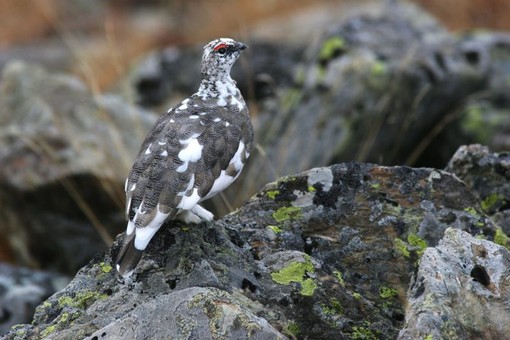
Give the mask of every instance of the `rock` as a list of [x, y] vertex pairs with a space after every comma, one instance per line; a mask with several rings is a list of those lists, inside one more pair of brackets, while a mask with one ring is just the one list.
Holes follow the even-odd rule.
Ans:
[[[477, 197], [482, 209], [484, 213], [491, 217], [494, 222], [501, 227], [504, 234], [510, 234], [510, 152], [495, 153], [491, 153], [488, 147], [480, 145], [470, 145], [460, 147], [449, 162], [446, 169], [455, 174], [466, 183], [466, 184]], [[510, 243], [501, 234], [500, 243], [510, 248]]]
[[50, 75], [41, 68], [14, 61], [5, 67], [0, 90], [0, 199], [2, 206], [0, 213], [0, 232], [5, 235], [19, 265], [56, 270], [74, 275], [75, 271], [88, 262], [92, 256], [107, 248], [115, 234], [124, 229], [123, 205], [124, 197], [122, 187], [132, 159], [136, 153], [147, 130], [156, 118], [147, 112], [130, 106], [114, 96], [92, 96], [83, 83], [72, 77], [60, 74]]
[[445, 236], [436, 247], [426, 249], [421, 259], [418, 271], [408, 293], [409, 299], [406, 315], [406, 325], [399, 335], [398, 339], [506, 339], [510, 331], [510, 254], [508, 249], [485, 240], [478, 239], [460, 230], [448, 228], [445, 232]]
[[[281, 339], [285, 338], [264, 319], [255, 315], [247, 310], [224, 291], [214, 288], [202, 288], [194, 287], [160, 296], [136, 307], [124, 317], [113, 321], [105, 327], [90, 335], [87, 339], [92, 339], [107, 336], [111, 338], [148, 339], [172, 338], [195, 339]], [[68, 333], [71, 338], [74, 333]]]
[[[476, 198], [456, 176], [444, 171], [424, 168], [388, 167], [356, 163], [346, 163], [324, 168], [316, 168], [294, 176], [288, 176], [266, 186], [239, 210], [217, 221], [189, 227], [179, 222], [170, 222], [153, 239], [132, 278], [122, 283], [117, 281], [111, 263], [119, 248], [118, 240], [110, 250], [81, 269], [70, 284], [37, 308], [32, 324], [17, 326], [4, 339], [43, 337], [62, 339], [126, 336], [136, 338], [156, 337], [177, 334], [208, 338], [216, 337], [235, 338], [250, 336], [262, 338], [395, 338], [404, 324], [404, 309], [409, 282], [426, 247], [435, 247], [449, 226], [480, 237], [494, 239], [496, 227], [477, 207]], [[164, 323], [169, 328], [157, 327]]]
[[[508, 35], [489, 33], [482, 35], [457, 35], [449, 33], [425, 13], [410, 5], [399, 4], [377, 14], [362, 14], [350, 17], [324, 33], [317, 43], [309, 43], [303, 58], [297, 66], [289, 65], [288, 69], [295, 69], [293, 81], [289, 86], [278, 85], [275, 92], [279, 95], [259, 100], [253, 109], [258, 147], [234, 188], [224, 194], [234, 207], [240, 193], [247, 192], [252, 193], [266, 183], [280, 176], [320, 166], [354, 160], [389, 165], [409, 164], [428, 167], [443, 168], [459, 146], [480, 140], [474, 129], [486, 135], [485, 141], [499, 144], [499, 150], [508, 144], [508, 103], [505, 93], [510, 93], [503, 84], [509, 60], [504, 41], [510, 39]], [[227, 213], [228, 209], [217, 207], [221, 213]], [[472, 108], [466, 108], [466, 103], [472, 103]]]
[[14, 267], [0, 262], [0, 334], [4, 334], [15, 324], [29, 323], [32, 319], [35, 308], [50, 296], [58, 290], [63, 289], [70, 279], [66, 277], [53, 273], [30, 270], [31, 269]]

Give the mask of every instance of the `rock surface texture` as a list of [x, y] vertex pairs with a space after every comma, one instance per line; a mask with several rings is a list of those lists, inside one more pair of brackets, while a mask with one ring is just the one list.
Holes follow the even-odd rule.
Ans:
[[444, 237], [436, 248], [427, 248], [421, 258], [417, 274], [408, 293], [409, 297], [409, 305], [406, 316], [406, 325], [399, 335], [399, 339], [475, 339], [506, 339], [510, 333], [510, 253], [508, 249], [489, 241], [477, 239], [459, 229], [446, 229]]
[[[501, 313], [507, 312], [508, 290], [504, 265], [508, 260], [508, 250], [492, 243], [499, 229], [481, 211], [477, 198], [461, 180], [447, 172], [428, 168], [388, 167], [357, 163], [344, 163], [282, 178], [266, 186], [239, 210], [217, 221], [196, 226], [187, 226], [179, 222], [171, 222], [156, 235], [130, 281], [118, 282], [111, 264], [119, 248], [118, 242], [106, 254], [97, 257], [79, 272], [70, 284], [38, 307], [32, 324], [16, 326], [5, 339], [21, 339], [35, 337], [50, 337], [54, 339], [115, 337], [144, 338], [164, 338], [171, 334], [184, 338], [244, 338], [275, 339], [282, 338], [373, 339], [402, 337], [418, 334], [443, 334], [436, 324], [429, 322], [429, 329], [417, 330], [414, 325], [421, 325], [420, 310], [433, 314], [451, 297], [433, 293], [437, 285], [429, 274], [434, 261], [443, 261], [442, 268], [461, 264], [465, 285], [457, 284], [454, 275], [444, 276], [446, 282], [483, 300], [484, 308], [498, 307]], [[446, 330], [453, 336], [478, 335], [477, 331], [456, 326], [480, 313], [470, 305], [465, 308], [459, 305], [454, 312], [464, 317]], [[466, 262], [454, 255], [466, 246], [480, 258], [465, 254]], [[497, 335], [505, 326], [485, 325]], [[439, 259], [432, 256], [446, 254]], [[479, 291], [469, 292], [473, 286]]]
[[131, 160], [138, 150], [139, 142], [156, 119], [144, 111], [130, 106], [113, 96], [93, 96], [83, 83], [72, 77], [61, 74], [50, 74], [39, 67], [18, 62], [13, 62], [4, 68], [0, 90], [0, 203], [0, 233], [7, 236], [7, 246], [12, 248], [16, 263], [23, 266], [50, 269], [73, 275], [97, 253], [106, 249], [115, 235], [124, 228], [124, 220], [120, 213], [123, 206], [122, 184], [128, 171]]

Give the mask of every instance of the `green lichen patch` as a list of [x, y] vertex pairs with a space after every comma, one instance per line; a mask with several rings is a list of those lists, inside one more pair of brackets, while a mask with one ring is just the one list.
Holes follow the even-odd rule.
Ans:
[[371, 74], [374, 76], [378, 76], [382, 75], [386, 72], [387, 68], [386, 64], [380, 61], [377, 61], [373, 63], [371, 67]]
[[409, 258], [410, 256], [410, 252], [407, 247], [407, 244], [399, 238], [395, 238], [394, 241], [394, 248], [397, 252], [405, 257]]
[[345, 48], [345, 42], [343, 38], [336, 36], [338, 37], [332, 37], [326, 40], [323, 44], [321, 49], [319, 53], [319, 62], [324, 63], [332, 59], [342, 52]]
[[498, 206], [500, 206], [504, 203], [505, 199], [506, 198], [502, 195], [498, 193], [494, 193], [487, 196], [482, 200], [481, 205], [482, 210], [487, 213], [493, 213], [497, 210]]
[[104, 273], [108, 273], [112, 270], [112, 266], [111, 265], [104, 262], [100, 262], [99, 264], [102, 272]]
[[45, 338], [49, 336], [57, 330], [62, 330], [68, 327], [70, 322], [75, 319], [76, 319], [77, 315], [76, 313], [69, 313], [65, 312], [58, 316], [53, 322], [53, 324], [47, 327], [41, 332], [41, 337]]
[[409, 234], [407, 238], [407, 240], [410, 246], [414, 248], [417, 248], [417, 251], [416, 251], [419, 256], [421, 256], [427, 247], [427, 242], [415, 234]]
[[354, 292], [353, 291], [352, 295], [356, 300], [360, 300], [362, 297], [360, 293]]
[[508, 249], [510, 249], [510, 237], [505, 234], [502, 229], [498, 227], [496, 230], [494, 238], [494, 243], [498, 244], [507, 248]]
[[44, 338], [48, 337], [51, 334], [57, 329], [57, 325], [51, 325], [49, 326], [41, 332], [41, 336]]
[[300, 293], [304, 296], [313, 296], [314, 292], [317, 287], [317, 285], [313, 279], [311, 278], [307, 278], [301, 282], [301, 289]]
[[268, 225], [267, 228], [274, 232], [275, 234], [279, 234], [282, 233], [282, 229], [280, 227], [272, 225]]
[[305, 256], [305, 262], [297, 262], [299, 261], [292, 262], [287, 266], [278, 271], [271, 274], [272, 279], [277, 283], [285, 285], [289, 285], [293, 282], [300, 283], [301, 285], [301, 294], [305, 296], [312, 296], [314, 292], [317, 287], [317, 285], [313, 279], [308, 276], [314, 275], [314, 267], [309, 256]]
[[485, 111], [483, 107], [479, 105], [469, 105], [466, 109], [463, 115], [462, 124], [462, 128], [467, 132], [472, 135], [474, 135], [478, 142], [485, 144], [490, 138], [491, 130], [488, 125], [488, 123], [485, 119]]
[[427, 242], [415, 234], [411, 233], [407, 237], [407, 242], [397, 238], [394, 239], [394, 248], [397, 252], [405, 257], [409, 258], [413, 250], [417, 255], [421, 257], [427, 247]]
[[379, 339], [379, 337], [380, 333], [376, 330], [372, 331], [369, 327], [371, 325], [367, 322], [365, 322], [365, 326], [353, 326], [350, 334], [350, 338], [356, 340], [375, 340]]
[[464, 209], [464, 211], [471, 215], [474, 221], [475, 222], [473, 222], [475, 226], [481, 228], [485, 225], [485, 221], [484, 217], [480, 215], [476, 209], [472, 207], [468, 207]]
[[339, 300], [335, 298], [332, 298], [329, 305], [323, 304], [321, 306], [322, 312], [327, 315], [339, 315], [343, 313], [343, 308], [341, 305]]
[[280, 192], [279, 190], [270, 190], [272, 191], [267, 191], [266, 194], [270, 199], [274, 200], [277, 195], [281, 193]]
[[302, 218], [303, 216], [301, 210], [301, 208], [297, 207], [289, 206], [291, 207], [283, 207], [276, 210], [273, 214], [273, 218], [274, 218], [276, 222], [283, 222], [289, 220]]
[[290, 323], [286, 324], [283, 330], [283, 333], [286, 335], [293, 337], [297, 337], [301, 332], [299, 325], [295, 322], [288, 322]]
[[333, 273], [335, 276], [339, 284], [343, 287], [345, 287], [345, 282], [343, 278], [343, 276], [341, 272], [337, 270], [333, 271]]
[[87, 308], [89, 306], [98, 300], [106, 299], [108, 296], [105, 294], [101, 294], [97, 292], [91, 291], [83, 291], [76, 294], [75, 297], [67, 296], [62, 296], [58, 299], [58, 303], [59, 307], [63, 308], [67, 306], [72, 307], [83, 309]]
[[376, 190], [380, 188], [381, 187], [380, 183], [376, 182], [372, 183], [371, 182], [370, 186], [372, 189], [376, 189]]
[[398, 296], [398, 293], [396, 289], [385, 286], [381, 286], [379, 290], [379, 296], [383, 299], [389, 299]]

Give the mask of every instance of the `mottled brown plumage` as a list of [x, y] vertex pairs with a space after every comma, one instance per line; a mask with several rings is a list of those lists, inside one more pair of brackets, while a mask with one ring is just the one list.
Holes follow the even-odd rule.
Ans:
[[142, 145], [126, 181], [126, 215], [128, 223], [122, 247], [117, 258], [117, 271], [124, 276], [129, 275], [139, 261], [143, 251], [152, 237], [165, 221], [178, 218], [188, 223], [197, 223], [203, 220], [212, 220], [212, 214], [203, 208], [198, 203], [213, 196], [231, 184], [240, 173], [248, 157], [253, 145], [253, 130], [246, 104], [234, 81], [230, 76], [230, 69], [246, 45], [227, 38], [221, 38], [211, 42], [204, 47], [201, 71], [201, 82], [198, 92], [161, 116], [151, 130]]

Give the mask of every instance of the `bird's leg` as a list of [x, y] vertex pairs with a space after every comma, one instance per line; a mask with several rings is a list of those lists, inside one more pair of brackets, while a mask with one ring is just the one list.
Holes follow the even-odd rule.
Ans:
[[197, 204], [190, 210], [181, 211], [176, 217], [178, 219], [182, 221], [187, 224], [190, 223], [197, 224], [203, 221], [212, 221], [214, 217], [212, 213]]

